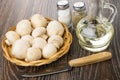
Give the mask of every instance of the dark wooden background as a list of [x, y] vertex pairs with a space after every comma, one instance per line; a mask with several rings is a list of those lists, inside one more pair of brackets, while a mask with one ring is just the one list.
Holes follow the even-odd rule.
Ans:
[[[22, 75], [23, 73], [37, 70], [41, 69], [46, 66], [38, 67], [23, 67], [17, 66], [13, 64], [6, 60], [3, 56], [3, 52], [1, 46], [0, 49], [0, 80], [120, 80], [120, 0], [109, 0], [109, 2], [115, 4], [118, 10], [118, 13], [113, 23], [115, 30], [114, 38], [113, 38], [111, 43], [109, 47], [106, 51], [111, 51], [113, 55], [112, 59], [107, 61], [91, 65], [75, 68], [74, 68], [70, 71], [62, 73], [51, 75], [33, 78], [25, 78], [21, 77], [21, 73]], [[2, 36], [10, 27], [14, 25], [19, 21], [23, 19], [30, 18], [30, 16], [36, 13], [39, 13], [45, 16], [57, 19], [57, 17], [56, 2], [59, 0], [0, 0], [0, 38], [1, 36], [0, 41], [2, 40]], [[55, 63], [60, 63], [65, 61], [67, 62], [68, 60], [80, 57], [87, 55], [90, 55], [91, 53], [81, 48], [79, 45], [74, 31], [71, 31], [71, 32], [73, 36], [73, 42], [71, 47], [69, 53], [61, 58], [57, 61], [49, 65], [50, 66], [57, 64]], [[73, 3], [81, 0], [69, 0], [71, 7]], [[82, 0], [87, 2], [88, 0]], [[85, 4], [88, 5], [87, 3]]]

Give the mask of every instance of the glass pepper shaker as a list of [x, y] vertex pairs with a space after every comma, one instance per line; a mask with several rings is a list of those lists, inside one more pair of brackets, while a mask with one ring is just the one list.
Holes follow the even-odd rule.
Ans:
[[86, 12], [86, 10], [85, 3], [81, 1], [79, 2], [74, 3], [73, 8], [72, 17], [73, 27], [76, 28], [77, 24], [81, 19], [87, 15]]
[[69, 2], [66, 0], [61, 0], [57, 2], [57, 6], [58, 14], [58, 21], [65, 23], [68, 27], [69, 28], [70, 28], [71, 20], [71, 12], [69, 6]]

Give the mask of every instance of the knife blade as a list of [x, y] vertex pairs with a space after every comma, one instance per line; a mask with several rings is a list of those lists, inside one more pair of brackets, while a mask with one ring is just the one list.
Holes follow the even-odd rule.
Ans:
[[30, 72], [23, 74], [22, 77], [35, 77], [47, 75], [60, 73], [71, 70], [73, 68], [68, 65], [65, 65], [68, 63], [63, 63], [65, 64], [61, 64], [56, 66], [52, 66], [38, 71]]

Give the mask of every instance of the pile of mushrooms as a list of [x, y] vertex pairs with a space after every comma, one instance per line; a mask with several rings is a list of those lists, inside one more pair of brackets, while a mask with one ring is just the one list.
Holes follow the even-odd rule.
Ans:
[[21, 22], [18, 22], [16, 26], [16, 30], [14, 31], [9, 31], [5, 34], [6, 38], [5, 42], [7, 45], [12, 47], [11, 54], [12, 55], [18, 59], [22, 59], [28, 62], [30, 61], [34, 61], [39, 60], [43, 58], [49, 58], [51, 57], [62, 47], [63, 43], [63, 37], [62, 37], [64, 33], [64, 29], [62, 25], [57, 21], [53, 20], [55, 21], [50, 21], [48, 24], [48, 21], [43, 16], [39, 14], [36, 14], [32, 16], [30, 20], [25, 19], [20, 21]]

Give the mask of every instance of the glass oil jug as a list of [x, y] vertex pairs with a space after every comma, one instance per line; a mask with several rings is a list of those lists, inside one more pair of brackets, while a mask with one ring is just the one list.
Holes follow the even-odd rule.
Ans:
[[[84, 18], [79, 21], [76, 27], [76, 34], [78, 38], [79, 42], [79, 43], [81, 46], [83, 48], [92, 52], [98, 52], [104, 50], [108, 47], [110, 43], [114, 33], [114, 29], [112, 23], [116, 15], [117, 11], [116, 7], [115, 6], [115, 5], [108, 3], [107, 3], [103, 0], [89, 0], [89, 11], [87, 17]], [[110, 9], [111, 12], [108, 18], [104, 17], [102, 14], [104, 9]]]

